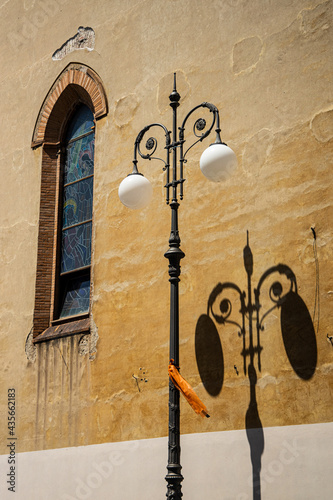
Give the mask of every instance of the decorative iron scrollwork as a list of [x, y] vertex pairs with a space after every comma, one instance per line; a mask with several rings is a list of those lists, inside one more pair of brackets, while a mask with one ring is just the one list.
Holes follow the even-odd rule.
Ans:
[[199, 131], [203, 131], [206, 126], [206, 120], [202, 118], [199, 118], [195, 123], [193, 129], [194, 135], [196, 135], [198, 137], [202, 137], [198, 135], [197, 135], [195, 129]]

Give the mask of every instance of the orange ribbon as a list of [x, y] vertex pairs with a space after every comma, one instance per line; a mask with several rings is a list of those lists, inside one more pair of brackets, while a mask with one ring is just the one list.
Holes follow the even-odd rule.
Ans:
[[172, 381], [174, 385], [184, 396], [195, 412], [203, 417], [209, 418], [210, 416], [205, 405], [202, 402], [192, 388], [188, 382], [182, 377], [177, 368], [174, 364], [174, 360], [171, 358], [168, 369], [169, 376]]

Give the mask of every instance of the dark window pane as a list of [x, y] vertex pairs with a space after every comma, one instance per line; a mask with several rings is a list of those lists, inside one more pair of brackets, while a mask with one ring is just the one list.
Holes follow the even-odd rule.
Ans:
[[89, 276], [83, 276], [85, 277], [76, 278], [69, 280], [64, 294], [64, 300], [60, 315], [61, 318], [78, 314], [81, 314], [89, 311], [90, 287], [90, 281]]
[[66, 140], [69, 141], [90, 131], [94, 125], [94, 118], [92, 113], [88, 107], [82, 104], [75, 113], [72, 119], [66, 136]]
[[64, 185], [73, 182], [89, 175], [92, 175], [94, 171], [94, 134], [92, 133], [68, 145], [65, 165], [64, 180]]
[[61, 270], [62, 273], [70, 271], [90, 265], [91, 259], [91, 236], [92, 224], [91, 222], [72, 227], [63, 231], [62, 238], [62, 247]]
[[63, 228], [67, 227], [92, 219], [93, 187], [93, 177], [79, 181], [64, 188], [63, 211]]

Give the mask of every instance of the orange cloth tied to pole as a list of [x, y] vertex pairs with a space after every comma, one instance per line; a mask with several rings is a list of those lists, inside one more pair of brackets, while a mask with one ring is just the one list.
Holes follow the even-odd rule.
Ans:
[[171, 358], [168, 369], [169, 376], [172, 381], [174, 385], [184, 396], [195, 412], [203, 417], [209, 418], [210, 416], [205, 405], [202, 402], [196, 394], [188, 382], [182, 377], [177, 368], [174, 364], [174, 360]]

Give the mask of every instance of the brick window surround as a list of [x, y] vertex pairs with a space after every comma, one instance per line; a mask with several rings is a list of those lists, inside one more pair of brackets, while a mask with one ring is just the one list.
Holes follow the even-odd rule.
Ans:
[[107, 114], [108, 110], [106, 95], [100, 77], [89, 67], [79, 63], [70, 63], [57, 78], [47, 95], [39, 112], [33, 134], [31, 147], [35, 149], [42, 146], [41, 187], [39, 225], [35, 298], [33, 325], [33, 333], [34, 343], [78, 333], [88, 333], [90, 326], [89, 313], [76, 318], [65, 318], [61, 320], [53, 320], [54, 303], [57, 257], [58, 222], [59, 212], [59, 196], [60, 174], [62, 158], [62, 139], [68, 122], [75, 108], [80, 104], [86, 104], [94, 114], [95, 122]]

